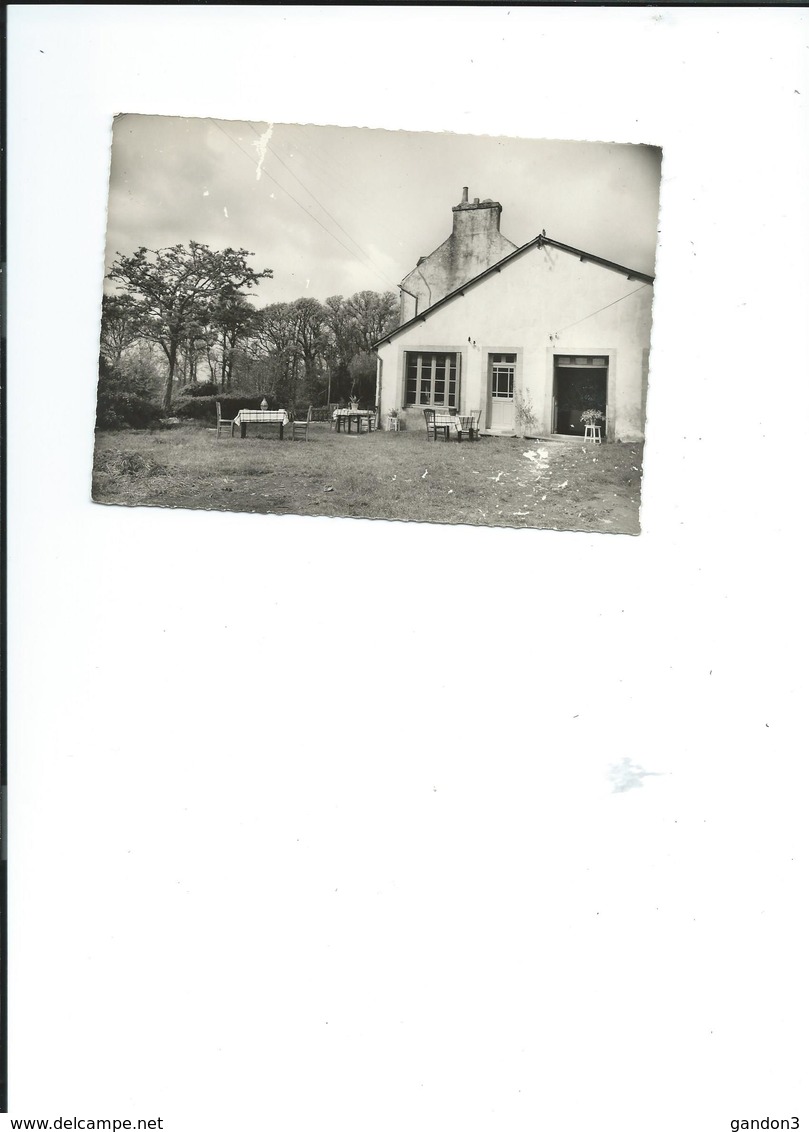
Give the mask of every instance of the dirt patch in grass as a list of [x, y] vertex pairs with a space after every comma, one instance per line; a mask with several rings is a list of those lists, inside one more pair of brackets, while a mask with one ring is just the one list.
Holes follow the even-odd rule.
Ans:
[[482, 437], [479, 442], [431, 442], [421, 432], [350, 434], [332, 432], [327, 424], [313, 424], [307, 443], [275, 438], [217, 438], [211, 430], [188, 425], [168, 432], [99, 433], [97, 439], [92, 495], [97, 502], [280, 514], [315, 515], [638, 534], [643, 445], [594, 445], [568, 440], [530, 441], [517, 438]]

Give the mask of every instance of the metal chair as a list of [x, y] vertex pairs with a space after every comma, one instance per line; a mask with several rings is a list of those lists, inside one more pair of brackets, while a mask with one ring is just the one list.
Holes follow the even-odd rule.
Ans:
[[312, 406], [309, 405], [307, 414], [305, 419], [301, 420], [297, 420], [293, 419], [292, 423], [293, 427], [293, 433], [292, 437], [293, 441], [297, 439], [301, 439], [308, 440], [308, 428], [312, 418]]
[[435, 419], [436, 415], [436, 409], [423, 409], [427, 429], [428, 441], [431, 439], [436, 440], [439, 432], [443, 433], [445, 440], [449, 440], [449, 424], [443, 424], [436, 425]]
[[222, 426], [230, 426], [230, 432], [231, 438], [233, 438], [236, 425], [236, 419], [227, 420], [222, 417], [221, 402], [217, 400], [216, 404], [217, 422], [217, 439], [220, 437]]

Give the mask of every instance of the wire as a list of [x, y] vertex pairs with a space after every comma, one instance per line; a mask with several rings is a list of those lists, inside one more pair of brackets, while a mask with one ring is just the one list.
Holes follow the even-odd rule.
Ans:
[[650, 284], [644, 283], [638, 288], [601, 308], [587, 315], [573, 323], [561, 328], [554, 333], [554, 336], [557, 336], [564, 331], [573, 327], [588, 319], [631, 296]]
[[[313, 137], [317, 137], [317, 128], [314, 133], [304, 127], [298, 127], [285, 124], [280, 127], [283, 132], [282, 136], [289, 135], [290, 144], [304, 157], [309, 159], [308, 173], [323, 182], [328, 191], [332, 191], [335, 185], [340, 186], [354, 200], [362, 200], [364, 216], [372, 215], [376, 224], [387, 232], [393, 245], [400, 243], [400, 233], [395, 233], [387, 221], [387, 213], [380, 213], [378, 207], [378, 197], [369, 197], [364, 190], [364, 179], [357, 179], [355, 169], [348, 166], [334, 153], [327, 160], [311, 143]], [[311, 163], [312, 158], [325, 172], [320, 172]]]
[[[275, 148], [268, 141], [266, 145], [280, 163], [289, 173], [305, 190], [328, 217], [356, 246], [360, 252], [381, 278], [386, 279], [394, 288], [398, 288], [398, 284], [393, 283], [378, 269], [371, 256], [363, 249], [361, 244], [355, 239], [325, 207], [315, 195], [313, 191], [305, 184], [283, 160]], [[261, 138], [259, 132], [252, 123], [247, 123], [257, 136]]]
[[[364, 267], [368, 266], [361, 261], [354, 251], [348, 247], [312, 213], [288, 190], [262, 167], [260, 172], [275, 184], [331, 237], [353, 258]], [[253, 158], [215, 119], [210, 119], [214, 124], [235, 147], [253, 164]], [[391, 282], [376, 268], [371, 266], [372, 270], [387, 283]]]

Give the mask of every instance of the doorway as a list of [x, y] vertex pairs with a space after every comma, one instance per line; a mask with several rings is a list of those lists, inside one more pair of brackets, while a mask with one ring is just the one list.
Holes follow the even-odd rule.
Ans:
[[580, 418], [585, 410], [598, 410], [602, 415], [602, 428], [606, 425], [607, 399], [608, 357], [604, 356], [576, 356], [568, 355], [554, 357], [554, 409], [553, 432], [557, 434], [583, 437], [585, 425]]
[[489, 389], [487, 423], [488, 428], [497, 431], [513, 431], [515, 419], [514, 389], [517, 358], [516, 353], [498, 353], [489, 355], [488, 375], [489, 379]]

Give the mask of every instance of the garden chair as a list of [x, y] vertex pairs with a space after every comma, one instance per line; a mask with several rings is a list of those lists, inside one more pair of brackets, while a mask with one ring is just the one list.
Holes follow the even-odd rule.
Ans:
[[292, 440], [301, 439], [308, 440], [308, 428], [312, 418], [312, 406], [309, 405], [305, 419], [301, 420], [292, 419], [293, 428]]
[[427, 428], [428, 442], [430, 439], [437, 440], [438, 432], [443, 433], [445, 441], [449, 439], [449, 424], [444, 424], [436, 425], [435, 419], [436, 413], [436, 409], [423, 409]]
[[463, 415], [463, 419], [459, 424], [459, 428], [458, 435], [460, 440], [464, 434], [468, 435], [470, 441], [480, 438], [480, 419], [482, 411], [479, 409]]
[[235, 419], [227, 420], [222, 417], [221, 402], [217, 400], [216, 404], [217, 422], [217, 440], [220, 436], [222, 427], [226, 426], [230, 426], [230, 432], [231, 438], [233, 438], [236, 425]]

